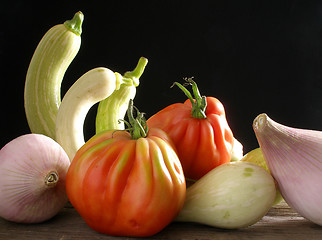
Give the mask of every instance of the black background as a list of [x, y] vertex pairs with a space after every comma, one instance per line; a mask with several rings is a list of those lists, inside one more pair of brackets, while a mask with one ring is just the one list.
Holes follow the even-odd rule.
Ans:
[[[41, 38], [49, 28], [71, 18], [79, 10], [84, 13], [82, 44], [79, 52], [65, 74], [62, 90], [63, 94], [82, 74], [95, 67], [104, 66], [120, 73], [133, 69], [141, 56], [148, 58], [149, 62], [142, 77], [135, 100], [135, 105], [149, 116], [171, 103], [184, 101], [186, 96], [177, 88], [169, 88], [174, 81], [183, 82], [184, 77], [194, 77], [202, 94], [217, 97], [225, 106], [227, 118], [236, 138], [243, 144], [245, 153], [258, 146], [252, 127], [253, 118], [264, 111], [274, 120], [289, 126], [322, 130], [322, 1], [293, 0], [267, 1], [221, 1], [215, 0], [201, 1], [123, 1], [83, 1], [85, 3], [65, 1], [36, 2], [26, 1], [8, 1], [2, 4], [0, 24], [1, 88], [1, 146], [16, 137], [29, 132], [23, 106], [23, 91], [26, 72], [33, 53]], [[95, 107], [89, 113], [85, 127], [86, 139], [92, 135]]]

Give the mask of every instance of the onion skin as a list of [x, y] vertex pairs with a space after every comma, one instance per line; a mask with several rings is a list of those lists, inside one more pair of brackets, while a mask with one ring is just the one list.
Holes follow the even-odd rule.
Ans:
[[59, 144], [47, 136], [39, 134], [27, 134], [16, 138], [5, 145], [0, 151], [0, 217], [10, 221], [21, 223], [37, 223], [45, 221], [53, 217], [64, 207], [68, 200], [65, 188], [65, 178], [70, 162], [68, 156]]
[[285, 201], [296, 211], [302, 216], [318, 225], [322, 225], [322, 170], [322, 131], [294, 128], [282, 125], [271, 119], [264, 113], [257, 116], [253, 123], [253, 128], [266, 162], [271, 173], [277, 182], [280, 191]]

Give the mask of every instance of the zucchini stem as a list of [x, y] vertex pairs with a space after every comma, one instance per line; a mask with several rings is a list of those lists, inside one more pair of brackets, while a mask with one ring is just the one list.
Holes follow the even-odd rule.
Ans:
[[148, 62], [148, 59], [144, 57], [141, 57], [139, 60], [137, 65], [134, 70], [126, 72], [123, 77], [123, 81], [128, 82], [126, 81], [130, 81], [136, 88], [139, 84], [139, 79], [143, 73], [146, 66]]
[[64, 22], [65, 27], [70, 31], [74, 33], [79, 36], [81, 35], [82, 31], [82, 25], [84, 18], [84, 16], [82, 12], [80, 11], [78, 11], [71, 20], [68, 20]]
[[123, 75], [117, 72], [115, 72], [116, 78], [116, 90], [119, 90], [121, 87], [121, 85], [130, 87], [132, 86], [137, 87], [139, 84], [139, 80], [144, 71], [145, 68], [148, 62], [147, 58], [141, 57], [139, 60], [137, 65], [133, 71], [129, 71], [127, 72]]

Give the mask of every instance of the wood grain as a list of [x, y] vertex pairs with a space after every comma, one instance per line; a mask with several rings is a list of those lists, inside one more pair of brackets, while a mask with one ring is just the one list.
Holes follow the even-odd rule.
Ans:
[[[149, 239], [165, 239], [196, 240], [205, 240], [209, 239], [222, 240], [250, 240], [255, 239], [268, 240], [293, 239], [299, 240], [303, 239], [308, 240], [322, 239], [322, 226], [319, 226], [305, 219], [294, 211], [284, 202], [274, 207], [257, 223], [249, 227], [236, 230], [225, 230], [193, 223], [172, 223], [162, 231]], [[66, 206], [57, 216], [50, 220], [40, 224], [19, 224], [0, 219], [0, 239], [13, 240], [34, 240], [49, 239], [66, 240], [73, 239], [77, 240], [88, 239], [94, 240], [99, 239], [141, 239], [139, 238], [114, 237], [98, 233], [89, 228], [72, 206]]]

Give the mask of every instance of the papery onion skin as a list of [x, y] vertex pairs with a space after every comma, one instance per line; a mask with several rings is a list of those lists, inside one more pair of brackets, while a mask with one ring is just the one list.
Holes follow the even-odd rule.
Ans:
[[315, 130], [301, 129], [285, 126], [270, 119], [267, 115], [263, 113], [257, 116], [253, 123], [254, 131], [264, 156], [265, 160], [272, 175], [278, 183], [279, 189], [283, 197], [288, 204], [303, 217], [319, 225], [322, 225], [322, 159], [322, 132]]
[[0, 217], [10, 221], [21, 223], [37, 223], [45, 221], [53, 217], [64, 207], [68, 200], [65, 188], [65, 178], [70, 162], [66, 153], [59, 144], [47, 136], [39, 134], [25, 134], [14, 139], [5, 145], [0, 151]]

